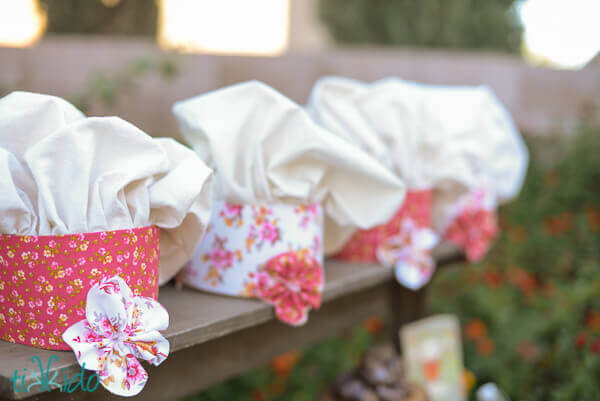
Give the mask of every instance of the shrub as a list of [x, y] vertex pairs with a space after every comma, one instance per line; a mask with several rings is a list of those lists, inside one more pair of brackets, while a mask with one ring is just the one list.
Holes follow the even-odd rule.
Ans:
[[520, 50], [522, 29], [513, 7], [514, 0], [333, 0], [320, 0], [320, 15], [335, 39], [342, 43], [369, 43], [391, 45], [475, 49], [492, 49], [515, 52]]
[[489, 256], [480, 264], [450, 268], [438, 274], [431, 289], [433, 311], [459, 314], [464, 326], [466, 364], [473, 371], [479, 382], [494, 381], [514, 400], [545, 401], [600, 400], [600, 263], [600, 132], [589, 130], [569, 145], [540, 143], [532, 148], [547, 151], [553, 147], [566, 150], [566, 158], [548, 165], [538, 160], [530, 166], [525, 185], [519, 198], [501, 210], [502, 236]]

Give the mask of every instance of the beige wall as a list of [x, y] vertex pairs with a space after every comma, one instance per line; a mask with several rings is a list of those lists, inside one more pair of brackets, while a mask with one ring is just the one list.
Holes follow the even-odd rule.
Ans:
[[0, 48], [0, 88], [28, 90], [70, 97], [89, 85], [91, 78], [101, 73], [110, 77], [141, 57], [161, 58], [174, 56], [180, 65], [180, 75], [170, 83], [156, 76], [149, 77], [128, 95], [120, 97], [116, 110], [97, 105], [92, 108], [92, 114], [117, 114], [133, 122], [153, 135], [175, 135], [176, 127], [169, 109], [174, 101], [233, 83], [253, 79], [264, 80], [299, 103], [304, 103], [315, 80], [322, 75], [337, 74], [369, 81], [394, 75], [408, 79], [431, 83], [463, 85], [486, 84], [492, 87], [514, 115], [519, 126], [528, 132], [543, 133], [572, 129], [578, 123], [578, 116], [585, 107], [600, 98], [600, 65], [596, 64], [579, 71], [556, 71], [529, 67], [518, 59], [497, 54], [426, 51], [361, 49], [333, 49], [307, 52], [293, 51], [284, 56], [275, 58], [206, 56], [200, 55], [169, 55], [160, 51], [151, 40], [91, 38], [48, 37], [33, 48], [25, 49]]

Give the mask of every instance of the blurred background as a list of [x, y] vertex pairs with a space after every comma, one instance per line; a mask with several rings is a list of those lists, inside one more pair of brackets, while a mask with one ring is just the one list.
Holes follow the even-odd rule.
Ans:
[[[67, 98], [92, 114], [119, 114], [154, 135], [170, 135], [176, 133], [175, 122], [168, 111], [173, 101], [229, 84], [250, 79], [262, 80], [303, 104], [316, 78], [326, 74], [338, 74], [369, 81], [392, 75], [430, 83], [490, 85], [512, 112], [521, 127], [531, 133], [544, 134], [550, 131], [573, 131], [583, 116], [587, 117], [598, 94], [600, 63], [596, 57], [600, 46], [600, 3], [595, 0], [301, 0], [17, 0], [0, 0], [0, 93], [23, 89], [55, 94]], [[145, 102], [132, 101], [139, 95]]]
[[[600, 0], [58, 0], [0, 0], [0, 96], [17, 89], [53, 94], [68, 99], [90, 115], [120, 115], [155, 136], [178, 136], [170, 108], [174, 101], [237, 82], [256, 78], [269, 84], [303, 105], [314, 82], [321, 75], [335, 74], [370, 81], [390, 76], [430, 83], [462, 85], [490, 85], [512, 113], [532, 152], [532, 161], [521, 197], [500, 211], [503, 234], [488, 257], [481, 263], [451, 267], [439, 272], [429, 288], [429, 313], [457, 313], [463, 327], [467, 387], [493, 380], [514, 400], [559, 401], [600, 400], [600, 97]], [[195, 400], [313, 400], [342, 371], [355, 365], [362, 351], [375, 342], [387, 323], [375, 315], [364, 324], [310, 349], [278, 356], [270, 365], [196, 395]]]

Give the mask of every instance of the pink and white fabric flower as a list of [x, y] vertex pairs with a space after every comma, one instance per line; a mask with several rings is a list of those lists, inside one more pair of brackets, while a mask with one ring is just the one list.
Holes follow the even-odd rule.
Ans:
[[450, 222], [447, 226], [444, 235], [447, 240], [457, 245], [463, 249], [467, 260], [473, 262], [481, 260], [484, 257], [491, 246], [499, 231], [496, 214], [496, 202], [492, 195], [487, 191], [481, 190], [476, 190], [466, 195], [459, 200]]
[[[307, 322], [309, 311], [320, 307], [324, 281], [322, 240], [323, 236], [323, 212], [320, 204], [297, 205], [281, 203], [266, 205], [233, 205], [225, 201], [215, 202], [211, 219], [210, 228], [198, 247], [191, 260], [179, 277], [182, 283], [191, 287], [220, 294], [256, 298], [273, 305], [276, 317], [282, 322], [296, 326]], [[235, 223], [231, 218], [230, 210], [235, 210]]]
[[402, 223], [400, 232], [398, 234], [388, 238], [378, 247], [376, 252], [378, 260], [384, 265], [389, 266], [394, 266], [397, 281], [403, 285], [411, 289], [416, 290], [424, 286], [431, 278], [435, 269], [435, 261], [431, 252], [438, 241], [437, 236], [433, 230], [427, 227], [420, 227], [413, 219], [405, 218]]
[[132, 291], [119, 276], [104, 280], [92, 287], [87, 294], [86, 318], [68, 328], [63, 334], [63, 339], [73, 350], [80, 365], [86, 369], [97, 372], [101, 383], [109, 392], [121, 396], [135, 396], [143, 389], [148, 379], [148, 375], [137, 359], [143, 359], [157, 366], [167, 358], [169, 351], [169, 343], [158, 331], [167, 329], [169, 322], [168, 312], [154, 299], [134, 295]]

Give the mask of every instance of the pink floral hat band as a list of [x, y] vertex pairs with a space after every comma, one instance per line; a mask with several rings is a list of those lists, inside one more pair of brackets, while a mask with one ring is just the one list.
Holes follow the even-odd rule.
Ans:
[[284, 204], [268, 205], [238, 205], [217, 201], [214, 206], [211, 221], [205, 235], [190, 262], [179, 276], [179, 280], [188, 286], [203, 290], [227, 295], [258, 298], [274, 306], [276, 315], [281, 321], [293, 325], [300, 325], [306, 322], [309, 310], [319, 308], [324, 284], [322, 239], [323, 235], [323, 213], [320, 204], [296, 206]]
[[431, 251], [438, 241], [437, 234], [431, 229], [432, 195], [432, 190], [408, 191], [404, 202], [392, 219], [387, 223], [368, 230], [360, 230], [355, 233], [336, 256], [336, 258], [349, 261], [375, 263], [394, 268], [397, 281], [406, 287], [415, 290], [419, 289], [429, 282], [435, 270], [435, 263]]
[[458, 246], [463, 250], [468, 261], [476, 262], [482, 259], [491, 247], [499, 232], [496, 211], [496, 201], [491, 192], [484, 189], [479, 189], [472, 191], [460, 198], [451, 213], [444, 234], [444, 238]]
[[160, 230], [155, 226], [123, 230], [51, 236], [29, 236], [0, 234], [0, 339], [7, 341], [46, 349], [61, 350], [71, 349], [63, 340], [62, 335], [66, 329], [85, 318], [86, 300], [89, 289], [106, 278], [120, 276], [135, 295], [158, 299], [159, 246]]

